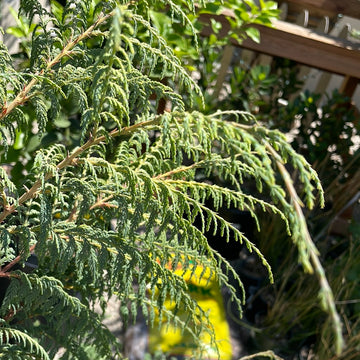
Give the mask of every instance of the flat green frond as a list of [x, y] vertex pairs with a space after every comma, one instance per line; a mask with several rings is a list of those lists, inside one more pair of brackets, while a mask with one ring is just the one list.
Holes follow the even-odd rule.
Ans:
[[59, 144], [48, 148], [48, 149], [43, 151], [39, 151], [36, 155], [33, 168], [34, 173], [38, 174], [44, 183], [46, 177], [50, 175], [56, 178], [58, 177], [58, 170], [57, 165], [66, 157], [65, 150], [64, 146]]
[[198, 86], [193, 79], [189, 76], [184, 68], [180, 64], [178, 60], [175, 56], [164, 53], [160, 50], [146, 43], [141, 43], [137, 38], [132, 38], [131, 41], [134, 47], [138, 48], [139, 55], [141, 59], [141, 67], [148, 67], [150, 73], [154, 70], [156, 66], [160, 66], [162, 70], [161, 76], [163, 77], [166, 72], [171, 72], [173, 81], [177, 75], [178, 77], [179, 85], [184, 87], [186, 91], [187, 91], [191, 94], [194, 93], [201, 97], [201, 92]]
[[26, 333], [14, 328], [0, 327], [0, 336], [1, 356], [7, 356], [8, 359], [12, 359], [16, 358], [19, 347], [24, 349], [24, 353], [21, 355], [23, 359], [29, 359], [34, 357], [35, 355], [37, 359], [47, 360], [51, 360], [44, 348], [34, 339]]
[[[15, 344], [26, 346], [35, 355], [41, 355], [43, 359], [48, 359], [47, 354], [42, 347], [41, 342], [46, 340], [42, 334], [42, 330], [47, 328], [46, 323], [41, 324], [44, 318], [48, 321], [52, 321], [56, 319], [59, 325], [57, 329], [48, 330], [61, 341], [67, 339], [61, 334], [62, 327], [71, 325], [71, 334], [75, 338], [80, 336], [89, 343], [97, 344], [100, 354], [109, 356], [112, 351], [112, 346], [118, 347], [115, 340], [106, 328], [101, 324], [99, 316], [95, 314], [84, 304], [77, 298], [68, 294], [64, 289], [60, 281], [52, 277], [47, 276], [39, 277], [35, 275], [20, 273], [20, 279], [14, 279], [11, 283], [3, 304], [3, 309], [7, 309], [11, 310], [12, 304], [16, 303], [17, 315], [26, 319], [28, 312], [33, 311], [38, 314], [38, 321], [40, 325], [32, 327], [33, 334], [29, 333], [24, 335], [19, 331], [15, 329], [8, 330], [4, 326], [0, 330], [15, 339]], [[72, 341], [59, 344], [74, 352]]]
[[38, 0], [31, 0], [27, 1], [21, 1], [20, 4], [19, 14], [24, 14], [28, 18], [30, 23], [32, 22], [35, 16], [38, 16], [40, 20], [41, 25], [44, 25], [44, 20], [50, 15], [48, 11], [44, 8]]
[[12, 240], [12, 235], [7, 229], [1, 228], [0, 231], [0, 266], [3, 266], [12, 261], [16, 256], [15, 249], [11, 248]]
[[16, 203], [17, 195], [17, 190], [16, 186], [11, 180], [8, 173], [4, 168], [0, 168], [0, 191], [1, 197], [0, 202], [3, 207], [6, 206]]

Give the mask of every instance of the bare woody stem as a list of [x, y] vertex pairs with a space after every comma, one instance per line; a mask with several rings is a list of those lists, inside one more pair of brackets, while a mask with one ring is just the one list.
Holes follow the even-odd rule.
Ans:
[[[20, 261], [21, 257], [20, 255], [16, 257], [0, 271], [0, 276], [5, 276], [1, 274], [6, 274]], [[30, 252], [34, 251], [36, 244], [33, 244], [29, 249]]]
[[[189, 172], [187, 171], [192, 170], [197, 168], [201, 168], [203, 165], [203, 164], [207, 162], [206, 160], [202, 160], [200, 161], [195, 163], [191, 165], [187, 166], [180, 167], [158, 175], [153, 177], [154, 179], [171, 178], [173, 175], [184, 172]], [[234, 156], [236, 158], [243, 156], [241, 154], [238, 154]]]
[[98, 198], [98, 201], [94, 204], [91, 206], [90, 206], [89, 210], [92, 210], [98, 207], [118, 207], [115, 205], [109, 204], [108, 201], [112, 199], [113, 199], [114, 195], [110, 195], [104, 198]]
[[172, 176], [175, 174], [188, 171], [194, 169], [201, 166], [199, 165], [204, 161], [200, 161], [200, 162], [193, 164], [192, 165], [179, 168], [177, 168], [168, 172], [155, 176], [154, 179], [155, 179], [167, 178]]
[[47, 71], [52, 69], [54, 65], [61, 61], [62, 58], [69, 55], [74, 47], [80, 42], [85, 39], [91, 36], [96, 27], [103, 23], [108, 19], [114, 15], [114, 11], [100, 18], [91, 26], [83, 33], [81, 34], [75, 39], [71, 41], [62, 49], [60, 53], [47, 63], [46, 69], [43, 69], [37, 73], [35, 75], [32, 79], [15, 98], [9, 105], [4, 107], [0, 113], [0, 121], [18, 106], [24, 104], [27, 100], [29, 94], [32, 88], [39, 82], [39, 78]]

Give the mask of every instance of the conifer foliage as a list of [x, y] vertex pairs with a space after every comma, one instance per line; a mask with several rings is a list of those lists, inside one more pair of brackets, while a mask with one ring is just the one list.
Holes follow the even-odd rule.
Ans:
[[[65, 348], [63, 358], [88, 359], [88, 348], [93, 346], [99, 358], [121, 357], [121, 345], [102, 324], [100, 315], [93, 311], [93, 302], [99, 299], [104, 307], [108, 296], [115, 295], [122, 301], [121, 313], [124, 323], [141, 309], [151, 324], [157, 309], [163, 319], [191, 332], [196, 340], [201, 330], [211, 331], [211, 325], [198, 321], [204, 315], [186, 291], [188, 285], [170, 270], [181, 263], [184, 269], [195, 263], [208, 267], [221, 285], [228, 286], [233, 300], [241, 307], [245, 294], [239, 296], [229, 281], [230, 275], [241, 281], [222, 257], [208, 245], [204, 232], [211, 228], [215, 233], [244, 243], [249, 251], [257, 254], [272, 278], [270, 267], [256, 246], [235, 227], [220, 216], [216, 210], [226, 205], [249, 211], [255, 219], [258, 211], [277, 213], [286, 223], [305, 269], [312, 271], [314, 248], [308, 239], [297, 196], [283, 164], [288, 163], [298, 171], [304, 201], [310, 209], [315, 203], [314, 189], [322, 191], [317, 176], [303, 158], [295, 153], [280, 132], [267, 130], [248, 113], [219, 111], [209, 116], [192, 110], [192, 102], [201, 97], [201, 91], [150, 21], [149, 8], [161, 9], [182, 22], [197, 36], [186, 14], [195, 11], [192, 0], [95, 1], [79, 0], [66, 1], [65, 7], [53, 1], [51, 10], [43, 8], [37, 0], [21, 0], [20, 15], [35, 25], [27, 40], [24, 58], [15, 62], [4, 45], [0, 43], [0, 93], [1, 175], [0, 192], [0, 279], [5, 289], [0, 309], [0, 354], [5, 359], [52, 359], [60, 348]], [[174, 299], [177, 308], [185, 307], [189, 316], [185, 322], [162, 306], [166, 298]], [[26, 144], [35, 137], [39, 139], [38, 144], [13, 161], [14, 148], [19, 149], [19, 137]], [[255, 183], [261, 198], [243, 190], [244, 181]], [[160, 98], [171, 104], [171, 111], [160, 114], [157, 110]], [[212, 174], [223, 181], [217, 184], [204, 180]]]

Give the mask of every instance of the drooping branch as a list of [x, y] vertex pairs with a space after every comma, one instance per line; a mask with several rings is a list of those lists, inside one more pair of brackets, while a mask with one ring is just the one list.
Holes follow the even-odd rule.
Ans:
[[285, 185], [287, 189], [298, 220], [302, 236], [302, 240], [304, 242], [312, 264], [308, 263], [306, 270], [311, 273], [315, 272], [320, 284], [320, 291], [319, 295], [323, 309], [323, 310], [327, 312], [332, 320], [335, 337], [335, 347], [337, 355], [341, 353], [345, 346], [342, 331], [341, 321], [335, 305], [334, 296], [325, 274], [325, 271], [319, 259], [319, 253], [311, 237], [307, 227], [306, 220], [301, 207], [301, 202], [293, 185], [291, 178], [282, 161], [279, 155], [269, 143], [264, 142], [267, 149], [274, 158], [280, 173], [284, 180]]
[[[33, 185], [30, 189], [29, 189], [19, 198], [17, 203], [10, 206], [6, 206], [2, 213], [0, 215], [0, 223], [5, 220], [6, 217], [15, 211], [18, 206], [24, 203], [28, 200], [34, 198], [38, 192], [43, 182], [48, 180], [54, 176], [53, 173], [49, 172], [44, 176], [44, 179], [38, 179]], [[76, 165], [76, 159], [89, 148], [96, 145], [106, 141], [107, 137], [103, 135], [96, 138], [91, 137], [85, 144], [80, 147], [76, 148], [73, 152], [61, 161], [57, 166], [57, 171], [61, 170], [68, 166]], [[117, 129], [113, 130], [107, 135], [112, 138], [120, 136], [128, 137], [140, 128], [145, 128], [158, 125], [161, 117], [157, 117], [151, 120], [146, 121], [122, 128], [121, 130]]]

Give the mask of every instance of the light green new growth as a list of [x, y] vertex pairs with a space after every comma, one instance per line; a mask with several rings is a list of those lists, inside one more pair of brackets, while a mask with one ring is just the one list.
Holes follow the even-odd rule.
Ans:
[[[278, 162], [286, 162], [298, 170], [304, 201], [309, 208], [314, 206], [316, 188], [322, 197], [321, 185], [315, 173], [301, 156], [292, 149], [282, 134], [259, 125], [250, 114], [242, 112], [218, 112], [210, 116], [191, 110], [192, 100], [201, 95], [198, 87], [149, 20], [148, 8], [169, 9], [172, 17], [180, 19], [185, 26], [190, 24], [186, 12], [194, 10], [194, 1], [67, 1], [65, 8], [53, 1], [51, 11], [44, 10], [36, 0], [22, 0], [19, 14], [39, 23], [32, 34], [30, 57], [18, 70], [3, 44], [0, 48], [0, 133], [3, 147], [1, 163], [6, 164], [7, 151], [13, 146], [20, 131], [27, 140], [35, 130], [40, 135], [60, 130], [54, 124], [65, 117], [73, 119], [73, 143], [59, 140], [39, 147], [27, 160], [32, 166], [15, 184], [6, 168], [0, 170], [1, 278], [11, 280], [0, 310], [2, 321], [0, 325], [0, 354], [6, 358], [52, 358], [60, 348], [66, 349], [64, 358], [86, 358], [86, 348], [94, 343], [99, 357], [121, 355], [120, 346], [100, 321], [100, 316], [92, 311], [91, 304], [104, 296], [116, 295], [121, 300], [124, 321], [141, 310], [152, 324], [157, 309], [165, 320], [191, 332], [195, 339], [203, 329], [212, 328], [210, 323], [198, 321], [204, 314], [188, 294], [185, 280], [171, 271], [180, 262], [185, 270], [194, 262], [210, 269], [221, 286], [226, 286], [240, 309], [245, 300], [245, 293], [238, 295], [228, 277], [235, 277], [243, 290], [241, 281], [225, 259], [208, 245], [204, 232], [212, 228], [215, 234], [243, 242], [250, 252], [256, 253], [272, 278], [271, 267], [255, 245], [218, 213], [221, 207], [233, 207], [250, 212], [259, 227], [257, 211], [270, 212], [281, 216], [300, 251], [300, 260], [309, 271], [314, 266], [308, 242], [303, 238], [297, 210], [283, 180], [279, 177]], [[183, 322], [163, 307], [167, 297], [176, 302], [176, 309], [186, 307], [189, 319]], [[39, 268], [29, 274], [14, 269], [25, 262], [33, 251], [39, 262]], [[171, 106], [171, 112], [157, 113], [159, 99], [165, 99]], [[212, 174], [216, 175], [228, 187], [203, 181]], [[245, 193], [243, 184], [253, 182], [259, 195]], [[159, 81], [166, 78], [169, 85]], [[183, 102], [186, 96], [191, 104]], [[214, 208], [207, 207], [210, 200]]]

